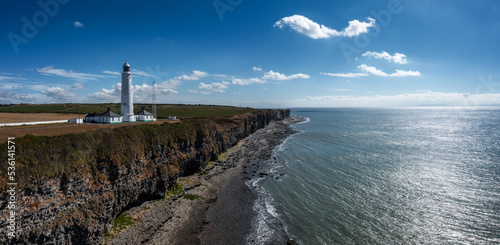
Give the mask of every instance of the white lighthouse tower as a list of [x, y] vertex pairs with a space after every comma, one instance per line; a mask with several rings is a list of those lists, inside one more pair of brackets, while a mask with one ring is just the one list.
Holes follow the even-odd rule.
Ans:
[[122, 82], [121, 107], [121, 114], [123, 117], [123, 122], [135, 122], [136, 118], [134, 114], [133, 104], [132, 81], [132, 75], [130, 71], [130, 66], [127, 62], [123, 65]]

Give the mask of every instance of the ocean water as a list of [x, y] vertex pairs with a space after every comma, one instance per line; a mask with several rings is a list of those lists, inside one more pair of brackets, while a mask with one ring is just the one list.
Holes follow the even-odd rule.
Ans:
[[275, 150], [274, 159], [268, 162], [266, 170], [272, 173], [269, 177], [252, 180], [248, 182], [258, 193], [254, 208], [259, 213], [254, 222], [254, 230], [248, 238], [248, 243], [265, 244], [283, 243], [286, 235], [302, 244], [500, 244], [500, 110], [490, 109], [471, 110], [435, 108], [385, 109], [350, 109], [293, 109], [292, 115], [306, 117], [309, 121], [293, 126], [301, 131], [287, 140]]

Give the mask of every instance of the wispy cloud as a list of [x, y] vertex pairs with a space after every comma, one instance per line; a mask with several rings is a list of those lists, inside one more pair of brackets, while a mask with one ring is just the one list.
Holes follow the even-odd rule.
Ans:
[[273, 72], [275, 71], [271, 70], [267, 72], [261, 77], [259, 78], [252, 78], [246, 79], [236, 78], [232, 79], [232, 84], [237, 85], [247, 85], [259, 83], [257, 84], [263, 84], [270, 80], [280, 81], [296, 79], [308, 79], [311, 77], [310, 76], [306, 74], [300, 73], [289, 75], [282, 74], [278, 72]]
[[98, 78], [103, 78], [106, 76], [101, 75], [86, 73], [80, 73], [74, 72], [71, 70], [67, 71], [63, 69], [57, 69], [53, 67], [55, 66], [47, 66], [43, 68], [37, 68], [37, 70], [40, 74], [50, 76], [58, 76], [70, 78], [78, 80], [95, 80]]
[[228, 87], [228, 86], [222, 83], [219, 83], [215, 82], [210, 84], [206, 84], [202, 82], [201, 82], [198, 88], [200, 89], [207, 90], [213, 92], [225, 92]]
[[356, 78], [365, 76], [369, 76], [368, 75], [367, 73], [321, 73], [319, 74], [330, 76], [336, 77], [351, 78]]
[[300, 15], [292, 15], [294, 16], [285, 17], [275, 23], [274, 27], [284, 28], [286, 25], [294, 30], [311, 38], [316, 39], [327, 38], [339, 36], [353, 37], [368, 32], [368, 28], [375, 26], [375, 19], [367, 17], [368, 22], [362, 22], [358, 20], [353, 20], [349, 21], [349, 25], [341, 31], [336, 30], [317, 23], [311, 20], [304, 16]]
[[156, 77], [156, 76], [144, 71], [139, 70], [135, 69], [132, 68], [131, 71], [133, 75], [139, 76], [152, 77]]
[[258, 83], [258, 84], [262, 84], [266, 82], [265, 80], [258, 78], [254, 78], [244, 79], [236, 78], [232, 80], [232, 84], [237, 85], [248, 85]]
[[117, 83], [113, 85], [111, 89], [107, 89], [103, 88], [99, 91], [88, 95], [87, 97], [87, 101], [94, 102], [118, 102], [120, 98], [121, 92], [121, 83]]
[[251, 68], [255, 71], [262, 71], [262, 68], [258, 67], [253, 66], [255, 67]]
[[80, 23], [82, 22], [76, 21], [75, 20], [74, 25], [76, 28], [83, 28], [84, 26], [84, 24]]
[[359, 71], [360, 70], [364, 72], [362, 73], [321, 73], [319, 74], [336, 77], [351, 78], [356, 78], [363, 77], [371, 75], [375, 76], [388, 77], [396, 77], [417, 76], [421, 76], [420, 72], [419, 71], [415, 71], [409, 70], [408, 71], [396, 69], [395, 73], [389, 74], [388, 74], [376, 68], [377, 67], [367, 66], [366, 64], [362, 64], [358, 66]]
[[209, 73], [201, 71], [195, 70], [194, 70], [191, 75], [183, 75], [179, 77], [180, 79], [193, 81], [201, 79], [201, 78], [209, 76]]
[[267, 71], [263, 77], [263, 79], [268, 80], [282, 80], [301, 79], [306, 79], [310, 78], [310, 76], [306, 74], [301, 73], [295, 74], [289, 76], [282, 74], [278, 72], [275, 72], [271, 70], [268, 73]]
[[35, 101], [35, 98], [32, 96], [28, 94], [15, 94], [10, 91], [0, 89], [0, 104], [20, 103], [30, 103]]
[[388, 62], [393, 62], [399, 64], [407, 64], [408, 62], [407, 58], [406, 60], [406, 55], [399, 53], [395, 53], [394, 55], [390, 55], [390, 54], [384, 51], [382, 52], [381, 53], [368, 51], [361, 55], [364, 57], [366, 56], [371, 57], [373, 57], [377, 59], [384, 59], [390, 61]]
[[74, 83], [71, 88], [74, 89], [79, 89], [84, 88], [84, 85], [81, 83]]
[[421, 75], [419, 71], [415, 71], [409, 70], [408, 71], [402, 70], [397, 69], [396, 72], [392, 73], [393, 74], [388, 74], [374, 67], [368, 66], [365, 64], [361, 64], [363, 65], [358, 66], [358, 70], [359, 69], [363, 71], [376, 76], [391, 77], [396, 77], [415, 76], [419, 76]]
[[42, 95], [43, 94], [57, 102], [74, 101], [77, 96], [77, 95], [69, 90], [61, 88], [62, 87], [52, 87], [42, 91]]
[[0, 81], [9, 80], [26, 80], [20, 76], [22, 75], [13, 76], [13, 74], [9, 73], [0, 73]]
[[107, 74], [112, 75], [121, 76], [121, 73], [116, 71], [113, 71], [105, 70], [101, 72]]

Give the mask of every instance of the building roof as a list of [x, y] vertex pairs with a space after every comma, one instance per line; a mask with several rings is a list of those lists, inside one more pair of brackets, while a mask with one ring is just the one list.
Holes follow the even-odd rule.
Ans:
[[136, 114], [137, 115], [142, 115], [149, 116], [153, 116], [153, 114], [149, 112], [145, 111], [144, 107], [141, 108], [143, 109]]
[[98, 114], [95, 112], [91, 114], [92, 113], [88, 113], [85, 117], [120, 117], [122, 116], [118, 114], [111, 111], [109, 107], [108, 110], [105, 112], [101, 114]]
[[108, 109], [109, 110], [100, 115], [102, 117], [120, 117], [122, 116], [118, 114], [111, 111], [109, 107]]
[[99, 113], [98, 115], [95, 111], [94, 113], [88, 113], [84, 116], [87, 117], [94, 117], [99, 116]]

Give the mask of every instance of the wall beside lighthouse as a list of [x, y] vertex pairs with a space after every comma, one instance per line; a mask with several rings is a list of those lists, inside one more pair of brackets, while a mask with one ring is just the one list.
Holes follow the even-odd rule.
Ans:
[[123, 65], [122, 82], [121, 107], [121, 114], [123, 117], [123, 122], [134, 122], [136, 121], [136, 117], [134, 114], [133, 107], [133, 103], [132, 80], [132, 75], [130, 70], [130, 66], [127, 62]]

